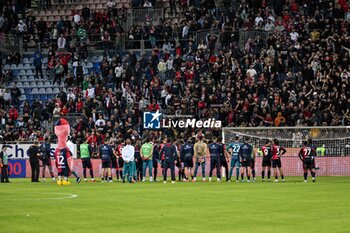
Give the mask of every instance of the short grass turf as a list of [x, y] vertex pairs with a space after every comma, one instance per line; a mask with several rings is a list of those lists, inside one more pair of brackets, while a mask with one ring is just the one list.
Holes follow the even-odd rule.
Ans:
[[285, 183], [270, 183], [258, 181], [254, 183], [204, 183], [200, 182], [194, 183], [140, 183], [134, 184], [110, 183], [73, 183], [69, 186], [58, 186], [53, 182], [30, 183], [28, 179], [12, 179], [10, 184], [0, 184], [0, 232], [4, 233], [29, 232], [41, 233], [48, 232], [72, 232], [76, 233], [85, 232], [160, 232], [164, 233], [173, 232], [238, 232], [242, 233], [249, 232], [269, 233], [276, 232], [286, 233], [293, 232], [350, 232], [350, 203], [349, 199], [350, 185], [350, 177], [319, 177], [316, 183], [303, 183], [300, 177], [289, 177]]

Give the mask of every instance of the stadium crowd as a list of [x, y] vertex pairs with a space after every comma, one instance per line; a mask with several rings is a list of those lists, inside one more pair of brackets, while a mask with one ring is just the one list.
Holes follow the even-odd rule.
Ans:
[[[169, 114], [192, 115], [198, 119], [214, 118], [223, 122], [223, 126], [289, 126], [302, 125], [315, 126], [346, 125], [350, 123], [349, 57], [350, 53], [349, 26], [350, 14], [348, 4], [345, 0], [327, 1], [291, 0], [271, 0], [223, 1], [223, 7], [216, 6], [214, 0], [194, 1], [170, 1], [170, 14], [176, 14], [179, 6], [184, 13], [178, 24], [166, 19], [159, 25], [152, 25], [148, 22], [141, 25], [124, 28], [127, 8], [115, 8], [114, 2], [109, 0], [103, 11], [92, 11], [84, 6], [82, 11], [72, 12], [72, 21], [63, 18], [49, 25], [41, 19], [35, 18], [29, 12], [23, 20], [18, 20], [18, 14], [23, 12], [22, 4], [12, 5], [12, 1], [1, 1], [0, 33], [8, 33], [13, 29], [28, 40], [49, 44], [48, 61], [48, 70], [59, 86], [62, 80], [64, 84], [56, 98], [44, 103], [35, 100], [31, 106], [27, 103], [20, 107], [19, 98], [21, 94], [17, 86], [10, 89], [2, 88], [0, 94], [1, 109], [0, 114], [3, 140], [10, 141], [34, 139], [42, 139], [51, 132], [41, 132], [42, 122], [50, 122], [53, 116], [65, 116], [70, 113], [82, 113], [81, 117], [72, 125], [72, 140], [77, 143], [87, 142], [100, 144], [107, 138], [124, 139], [129, 138], [136, 139], [142, 136], [142, 111], [160, 111]], [[98, 70], [87, 73], [88, 48], [93, 42], [105, 52]], [[250, 39], [240, 48], [239, 32], [243, 30], [259, 30], [268, 33], [266, 44], [262, 38]], [[191, 129], [169, 129], [165, 131], [152, 132], [156, 137], [163, 138], [163, 134], [174, 137], [185, 138], [193, 133]], [[138, 57], [133, 49], [138, 50], [139, 39], [144, 39], [153, 50], [146, 56]], [[208, 34], [205, 39], [196, 45], [195, 32], [207, 29], [219, 29], [219, 34]], [[9, 64], [20, 62], [20, 55], [13, 53], [5, 60]], [[11, 71], [2, 71], [2, 80], [9, 82], [12, 77]], [[133, 6], [145, 6], [153, 3], [146, 1], [133, 1]], [[41, 65], [42, 55], [33, 60]], [[123, 52], [123, 42], [130, 49]], [[73, 68], [68, 70], [69, 62]]]

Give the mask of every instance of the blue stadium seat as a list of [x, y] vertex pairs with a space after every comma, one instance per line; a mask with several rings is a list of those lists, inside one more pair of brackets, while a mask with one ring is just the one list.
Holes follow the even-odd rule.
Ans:
[[39, 93], [39, 92], [37, 88], [33, 88], [31, 94], [34, 95]]
[[26, 95], [24, 95], [22, 94], [19, 99], [21, 101], [25, 101], [26, 99]]
[[38, 92], [40, 94], [45, 94], [46, 92], [45, 88], [40, 88]]
[[28, 77], [24, 75], [24, 76], [17, 77], [20, 79], [18, 80], [24, 82], [28, 81]]
[[29, 61], [28, 58], [24, 57], [26, 58], [23, 58], [22, 62], [25, 64], [30, 62]]
[[44, 82], [39, 82], [41, 81], [37, 82], [37, 86], [38, 88], [42, 88], [44, 86], [43, 83]]
[[54, 94], [58, 94], [59, 92], [59, 87], [58, 89], [57, 87], [53, 89], [52, 93]]
[[24, 82], [22, 86], [23, 88], [30, 87], [29, 82]]
[[25, 70], [21, 69], [18, 74], [18, 75], [22, 76], [27, 74], [26, 73]]
[[26, 73], [28, 76], [33, 75], [33, 73], [31, 69], [30, 69], [26, 71]]
[[30, 85], [30, 87], [34, 87], [33, 88], [37, 87], [37, 86], [36, 82], [31, 82]]
[[46, 88], [46, 93], [48, 94], [52, 94], [53, 91], [52, 88], [48, 87], [50, 88]]
[[33, 75], [32, 75], [28, 77], [27, 81], [30, 82], [35, 81], [35, 79]]
[[23, 69], [24, 68], [23, 64], [18, 64], [17, 69]]
[[31, 69], [31, 65], [27, 63], [27, 64], [24, 65], [24, 69]]

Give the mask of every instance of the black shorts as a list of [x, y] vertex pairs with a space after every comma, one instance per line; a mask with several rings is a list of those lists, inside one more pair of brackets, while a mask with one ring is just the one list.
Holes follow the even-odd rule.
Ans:
[[220, 162], [220, 166], [222, 167], [226, 167], [224, 168], [228, 167], [228, 164], [226, 159], [221, 159]]
[[113, 169], [117, 169], [118, 167], [118, 163], [117, 165], [116, 159], [117, 158], [113, 157], [112, 156], [111, 163]]
[[314, 168], [314, 164], [313, 160], [309, 159], [305, 159], [303, 162], [303, 168], [306, 169], [313, 169]]
[[102, 168], [111, 168], [111, 160], [102, 160]]
[[242, 160], [241, 163], [241, 167], [250, 167], [251, 165], [251, 160], [244, 160], [246, 161]]
[[67, 165], [65, 168], [62, 168], [58, 169], [58, 176], [60, 176], [69, 177], [71, 173], [70, 169]]
[[118, 166], [119, 168], [123, 168], [124, 166], [124, 161], [121, 157], [117, 159]]
[[253, 159], [252, 158], [251, 163], [250, 165], [251, 169], [255, 169], [255, 159]]
[[281, 160], [279, 159], [275, 160], [272, 160], [272, 167], [274, 168], [279, 167], [277, 168], [281, 168]]
[[176, 162], [175, 166], [179, 168], [180, 170], [182, 167], [182, 162], [181, 164], [180, 159], [175, 160]]
[[86, 158], [84, 159], [80, 159], [82, 160], [82, 164], [83, 168], [87, 168], [92, 169], [92, 165], [91, 160], [90, 158]]
[[183, 162], [184, 162], [184, 167], [191, 168], [195, 165], [193, 163], [193, 158], [192, 157], [190, 158], [185, 158]]
[[262, 162], [262, 166], [265, 167], [271, 167], [271, 159], [270, 159], [266, 158], [268, 159], [263, 159]]
[[49, 159], [46, 159], [42, 160], [42, 166], [51, 166], [51, 160]]

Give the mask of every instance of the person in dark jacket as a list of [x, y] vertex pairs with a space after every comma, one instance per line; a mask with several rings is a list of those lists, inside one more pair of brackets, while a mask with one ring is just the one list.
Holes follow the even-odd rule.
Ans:
[[0, 154], [0, 159], [1, 177], [1, 183], [10, 183], [8, 178], [8, 156], [6, 152], [7, 150], [7, 146], [5, 145], [3, 145]]
[[160, 155], [164, 155], [164, 174], [163, 172], [164, 178], [164, 183], [166, 183], [167, 177], [167, 171], [169, 167], [171, 171], [171, 175], [172, 183], [175, 183], [175, 161], [177, 161], [178, 155], [176, 147], [171, 143], [171, 139], [169, 138], [167, 138], [167, 142], [163, 147], [160, 153]]
[[52, 168], [51, 163], [51, 145], [47, 136], [45, 139], [45, 142], [42, 143], [40, 149], [41, 154], [42, 168], [42, 177], [45, 182], [46, 180], [45, 176], [46, 168], [47, 167], [48, 167], [50, 175], [53, 181], [55, 181], [55, 179]]
[[37, 50], [34, 54], [33, 59], [34, 57], [33, 62], [33, 64], [35, 68], [36, 75], [34, 76], [38, 79], [39, 79], [38, 75], [40, 72], [40, 76], [42, 80], [43, 79], [42, 64], [43, 55], [41, 54], [40, 50]]
[[29, 157], [31, 168], [32, 175], [31, 176], [31, 182], [39, 182], [39, 172], [40, 170], [39, 159], [41, 155], [40, 154], [40, 150], [38, 141], [35, 141], [34, 145], [30, 146], [30, 147], [27, 152], [27, 153]]

